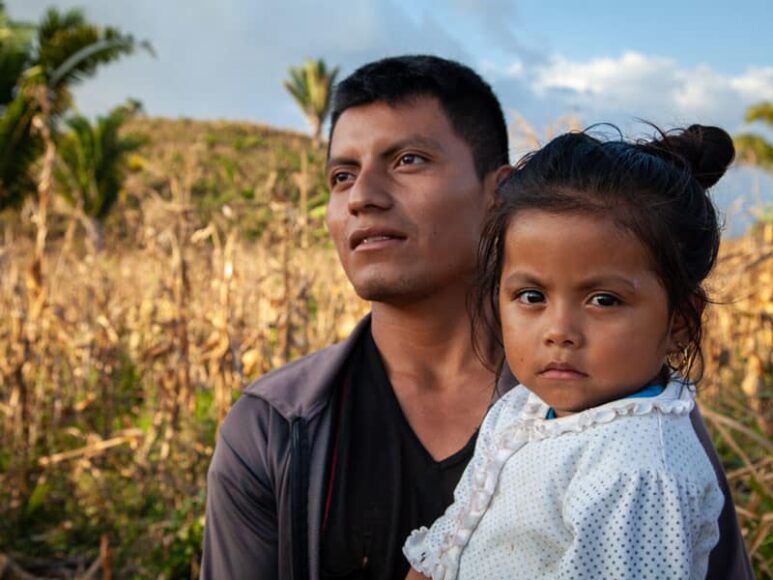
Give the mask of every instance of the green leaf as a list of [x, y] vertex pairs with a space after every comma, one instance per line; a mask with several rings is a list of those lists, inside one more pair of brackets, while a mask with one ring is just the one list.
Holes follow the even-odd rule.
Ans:
[[326, 63], [321, 59], [316, 60], [307, 59], [302, 66], [289, 68], [289, 79], [284, 81], [283, 85], [300, 107], [311, 127], [314, 138], [319, 138], [321, 127], [329, 112], [333, 84], [338, 73], [338, 67], [328, 71]]
[[26, 507], [26, 513], [28, 516], [32, 515], [43, 506], [50, 491], [50, 487], [48, 483], [44, 481], [39, 481], [30, 495]]
[[[733, 136], [736, 149], [736, 159], [741, 164], [756, 166], [769, 172], [773, 172], [773, 145], [762, 135], [751, 133], [744, 133]], [[762, 122], [773, 129], [773, 102], [762, 102], [747, 108], [745, 119], [747, 123]]]

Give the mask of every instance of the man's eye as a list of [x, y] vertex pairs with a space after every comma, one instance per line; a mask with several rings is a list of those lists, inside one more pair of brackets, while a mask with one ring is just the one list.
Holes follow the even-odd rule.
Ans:
[[427, 162], [425, 158], [417, 154], [412, 153], [408, 153], [401, 156], [398, 161], [398, 165], [415, 165]]
[[516, 293], [516, 300], [524, 304], [538, 304], [544, 302], [545, 300], [544, 294], [542, 292], [534, 290], [526, 290]]
[[604, 293], [600, 293], [591, 297], [590, 303], [595, 306], [605, 307], [609, 307], [614, 306], [621, 304], [620, 299], [610, 294]]
[[344, 171], [340, 171], [333, 173], [330, 177], [330, 185], [333, 187], [340, 184], [344, 183], [352, 179], [353, 177], [352, 173]]

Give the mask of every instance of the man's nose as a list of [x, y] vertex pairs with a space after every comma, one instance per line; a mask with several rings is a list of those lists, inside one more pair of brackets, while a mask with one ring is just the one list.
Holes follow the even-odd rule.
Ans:
[[392, 199], [388, 185], [388, 178], [381, 171], [376, 168], [362, 168], [354, 183], [350, 188], [348, 194], [348, 208], [350, 213], [355, 215], [359, 213], [371, 210], [381, 210], [388, 209], [392, 204]]
[[544, 343], [549, 346], [556, 346], [564, 348], [579, 348], [583, 342], [583, 335], [581, 327], [581, 322], [579, 313], [574, 312], [570, 306], [564, 305], [559, 305], [549, 310], [547, 318], [547, 323], [544, 332]]

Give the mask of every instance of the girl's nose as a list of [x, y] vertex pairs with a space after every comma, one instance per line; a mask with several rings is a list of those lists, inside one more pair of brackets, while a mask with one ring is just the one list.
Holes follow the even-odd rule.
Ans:
[[575, 349], [582, 345], [583, 340], [579, 322], [568, 308], [556, 308], [549, 316], [547, 325], [544, 334], [544, 343], [549, 346], [556, 346]]

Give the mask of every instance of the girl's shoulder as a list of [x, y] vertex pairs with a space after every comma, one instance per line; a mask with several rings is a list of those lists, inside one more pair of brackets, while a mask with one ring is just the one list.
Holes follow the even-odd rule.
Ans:
[[528, 400], [529, 402], [534, 394], [521, 384], [517, 384], [496, 400], [489, 409], [481, 425], [481, 432], [486, 433], [493, 433], [507, 429], [522, 419]]
[[587, 416], [577, 419], [575, 426], [587, 424], [586, 437], [578, 466], [579, 475], [584, 472], [597, 474], [606, 472], [619, 476], [628, 474], [632, 477], [664, 477], [686, 484], [702, 486], [716, 483], [716, 474], [692, 424], [691, 415], [695, 407], [695, 387], [681, 378], [670, 381], [663, 393], [655, 397], [622, 399], [586, 411]]
[[526, 387], [519, 384], [500, 398], [490, 409], [481, 426], [479, 441], [481, 446], [497, 449], [516, 440], [539, 446], [531, 453], [549, 453], [552, 462], [574, 466], [572, 470], [578, 478], [606, 472], [619, 476], [623, 474], [655, 474], [686, 481], [694, 481], [701, 485], [716, 481], [716, 474], [693, 427], [690, 414], [695, 406], [695, 387], [687, 381], [675, 376], [661, 394], [656, 397], [619, 399], [563, 418], [546, 420], [548, 405]]
[[[518, 415], [510, 414], [511, 423], [529, 431], [530, 442], [541, 442], [541, 447], [550, 448], [552, 454], [567, 455], [566, 459], [576, 462], [579, 474], [585, 471], [596, 473], [605, 466], [616, 473], [629, 472], [671, 473], [678, 477], [696, 478], [700, 480], [715, 479], [715, 473], [691, 423], [690, 414], [695, 406], [695, 390], [693, 385], [681, 378], [674, 378], [660, 395], [653, 397], [620, 399], [562, 418], [546, 419], [548, 406], [536, 395], [527, 390], [529, 396], [518, 406]], [[503, 412], [497, 423], [501, 428], [505, 425]]]

